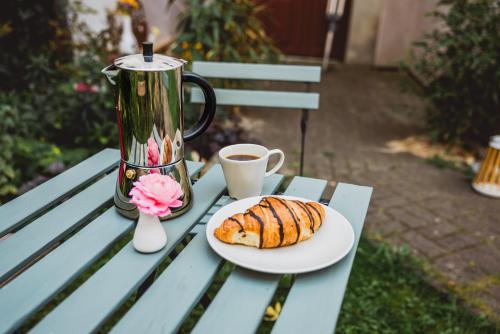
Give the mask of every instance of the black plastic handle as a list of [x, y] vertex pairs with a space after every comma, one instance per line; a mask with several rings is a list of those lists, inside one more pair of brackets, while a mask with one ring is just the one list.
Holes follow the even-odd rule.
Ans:
[[203, 113], [197, 123], [193, 128], [186, 131], [184, 135], [184, 141], [189, 141], [194, 139], [203, 133], [208, 127], [211, 123], [215, 115], [216, 107], [216, 101], [215, 92], [206, 79], [194, 73], [187, 71], [183, 73], [182, 78], [183, 82], [189, 82], [197, 84], [203, 92], [205, 100], [205, 107]]

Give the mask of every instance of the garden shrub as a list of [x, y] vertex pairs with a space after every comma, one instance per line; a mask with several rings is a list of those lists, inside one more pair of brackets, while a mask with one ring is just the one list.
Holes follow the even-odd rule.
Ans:
[[257, 5], [251, 0], [220, 0], [216, 1], [198, 0], [187, 0], [187, 9], [179, 24], [178, 28], [180, 33], [172, 47], [173, 52], [188, 61], [197, 60], [233, 62], [276, 62], [280, 53], [273, 45], [272, 40], [268, 37], [258, 16], [263, 9], [263, 5]]
[[[0, 18], [0, 72], [2, 76], [0, 99], [0, 116], [2, 120], [0, 127], [0, 203], [15, 195], [25, 181], [50, 175], [50, 166], [57, 162], [72, 165], [104, 147], [116, 147], [117, 131], [112, 93], [100, 70], [118, 56], [116, 46], [120, 33], [111, 25], [100, 33], [93, 33], [85, 23], [79, 20], [79, 13], [90, 11], [80, 1], [52, 0], [41, 0], [35, 3], [29, 0], [12, 0], [4, 5]], [[187, 0], [188, 9], [181, 23], [180, 37], [172, 50], [188, 60], [196, 59], [251, 62], [276, 60], [278, 53], [265, 33], [257, 16], [259, 10], [251, 0], [221, 0], [217, 1]], [[218, 128], [205, 136], [205, 140], [216, 135], [233, 140], [235, 136], [233, 132], [226, 132]], [[189, 128], [189, 118], [195, 120], [197, 112], [188, 107], [185, 114]]]
[[[220, 0], [216, 1], [204, 0], [186, 0], [186, 9], [179, 23], [178, 29], [179, 34], [171, 48], [171, 52], [175, 55], [190, 62], [196, 60], [223, 62], [262, 63], [273, 63], [277, 61], [281, 53], [274, 45], [272, 40], [268, 37], [258, 16], [264, 8], [261, 4], [256, 6], [253, 0]], [[193, 148], [207, 159], [222, 147], [228, 145], [243, 141], [249, 141], [239, 124], [239, 118], [231, 111], [236, 108], [218, 107], [215, 121], [203, 136], [205, 140], [197, 140], [187, 146]], [[234, 88], [241, 88], [249, 85], [243, 80], [230, 80], [210, 79], [211, 84], [215, 87]], [[197, 111], [198, 107], [185, 103], [185, 118], [187, 127], [194, 123], [198, 117]]]
[[2, 2], [2, 9], [0, 13], [0, 43], [2, 52], [0, 52], [0, 74], [2, 78], [0, 82], [0, 90], [23, 89], [32, 84], [38, 83], [38, 81], [33, 82], [31, 74], [27, 68], [31, 63], [36, 62], [36, 58], [41, 56], [46, 59], [50, 66], [54, 66], [58, 63], [68, 63], [72, 60], [71, 33], [65, 16], [68, 14], [66, 0], [11, 0]]
[[416, 43], [416, 63], [412, 66], [417, 75], [423, 82], [422, 92], [431, 104], [427, 114], [428, 125], [437, 140], [453, 143], [470, 144], [478, 143], [487, 144], [489, 136], [500, 133], [500, 65], [500, 7], [497, 0], [441, 0], [439, 6], [445, 10], [429, 14], [441, 21], [442, 27], [425, 36], [423, 40]]
[[27, 103], [21, 100], [17, 95], [10, 93], [0, 93], [0, 139], [0, 198], [8, 198], [17, 193], [18, 187], [24, 176], [32, 176], [45, 171], [50, 165], [58, 160], [60, 156], [60, 151], [58, 147], [45, 141], [33, 138], [30, 133], [37, 123], [32, 113], [23, 113], [26, 109]]
[[[43, 0], [36, 4], [31, 1], [15, 0], [7, 4], [7, 16], [0, 17], [0, 42], [2, 46], [0, 57], [0, 70], [2, 77], [0, 100], [0, 203], [15, 195], [22, 184], [34, 178], [40, 182], [60, 170], [61, 163], [71, 165], [104, 147], [116, 146], [116, 129], [113, 97], [100, 71], [106, 65], [108, 53], [106, 48], [110, 37], [109, 31], [93, 34], [86, 25], [78, 20], [78, 13], [86, 10], [79, 1], [68, 2], [59, 0]], [[77, 34], [80, 38], [71, 41], [71, 34]]]

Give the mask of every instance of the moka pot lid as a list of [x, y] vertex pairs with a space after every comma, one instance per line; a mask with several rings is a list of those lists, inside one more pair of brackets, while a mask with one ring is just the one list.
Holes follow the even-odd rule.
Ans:
[[114, 64], [117, 68], [132, 71], [167, 71], [181, 67], [188, 62], [187, 61], [159, 54], [153, 54], [153, 43], [149, 42], [143, 42], [143, 54], [134, 54], [125, 56], [115, 59]]

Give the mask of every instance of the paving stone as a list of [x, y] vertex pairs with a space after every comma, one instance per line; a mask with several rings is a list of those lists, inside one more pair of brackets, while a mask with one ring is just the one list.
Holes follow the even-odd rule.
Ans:
[[480, 229], [481, 231], [485, 232], [485, 235], [492, 235], [499, 236], [500, 238], [500, 222], [494, 222], [485, 220], [481, 220], [476, 224], [474, 228], [476, 229]]
[[367, 215], [370, 219], [377, 220], [386, 220], [393, 219], [387, 215], [387, 210], [382, 207], [374, 207], [373, 209], [369, 210], [368, 209]]
[[391, 235], [386, 238], [384, 238], [384, 241], [388, 243], [392, 246], [395, 247], [402, 247], [407, 245], [409, 244], [398, 235], [394, 234], [392, 235]]
[[427, 223], [426, 221], [418, 218], [413, 215], [408, 213], [406, 209], [400, 208], [392, 208], [387, 210], [390, 216], [394, 218], [394, 219], [404, 223], [407, 226], [411, 228], [416, 228], [421, 227], [426, 225]]
[[494, 310], [496, 311], [498, 316], [500, 317], [500, 284], [498, 283], [492, 285], [487, 289], [489, 294], [491, 298], [491, 302], [490, 305], [493, 306]]
[[477, 247], [463, 250], [459, 253], [480, 268], [485, 274], [490, 275], [500, 275], [500, 258], [499, 258], [495, 248], [486, 244], [484, 244]]
[[456, 233], [440, 239], [438, 241], [439, 244], [448, 251], [452, 252], [466, 248], [469, 248], [473, 246], [476, 246], [482, 242], [482, 241], [475, 236], [469, 233]]
[[439, 239], [448, 235], [453, 234], [459, 231], [459, 227], [456, 226], [445, 221], [443, 221], [438, 218], [433, 223], [429, 224], [426, 231], [421, 231], [421, 232], [426, 234], [428, 237], [432, 237], [434, 239]]
[[385, 207], [389, 208], [392, 207], [400, 207], [406, 205], [408, 202], [404, 197], [398, 196], [393, 195], [392, 197], [385, 198], [382, 205]]
[[461, 254], [454, 253], [440, 257], [436, 259], [432, 262], [434, 268], [442, 273], [450, 279], [458, 282], [462, 284], [470, 282], [476, 280], [481, 279], [485, 275], [483, 271], [478, 267], [470, 256], [465, 256]]
[[437, 215], [443, 219], [453, 222], [457, 219], [457, 217], [464, 214], [465, 213], [460, 210], [456, 210], [458, 209], [455, 207], [453, 208], [449, 208], [435, 211]]
[[487, 305], [491, 312], [490, 317], [497, 321], [495, 322], [500, 322], [500, 295], [497, 293], [491, 293], [491, 289], [487, 289], [487, 291], [481, 291], [473, 293], [468, 297], [480, 300]]
[[452, 202], [446, 198], [441, 198], [437, 197], [429, 200], [423, 201], [422, 206], [438, 214], [441, 212], [452, 212], [450, 213], [456, 212], [457, 206]]
[[421, 234], [413, 230], [411, 230], [406, 232], [402, 235], [403, 239], [408, 242], [409, 245], [417, 249], [421, 253], [427, 257], [432, 259], [433, 258], [443, 254], [447, 251], [446, 250], [434, 242], [428, 239]]
[[394, 190], [387, 187], [382, 186], [378, 186], [380, 187], [377, 187], [373, 194], [373, 199], [376, 201], [382, 201], [384, 200], [396, 196], [393, 194], [395, 194]]
[[407, 229], [402, 223], [398, 221], [393, 219], [385, 220], [371, 220], [367, 217], [367, 227], [373, 232], [375, 232], [385, 237], [389, 236], [393, 234], [399, 234]]
[[474, 226], [476, 222], [476, 218], [472, 218], [468, 215], [464, 215], [459, 215], [449, 221], [452, 221], [454, 225], [455, 225], [464, 229], [474, 229]]
[[418, 204], [419, 205], [411, 206], [410, 209], [412, 214], [418, 218], [427, 222], [434, 222], [437, 217], [434, 213], [430, 212], [424, 205]]

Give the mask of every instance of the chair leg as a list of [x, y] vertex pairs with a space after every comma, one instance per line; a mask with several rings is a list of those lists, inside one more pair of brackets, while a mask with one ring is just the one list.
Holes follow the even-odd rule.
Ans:
[[305, 153], [305, 139], [307, 128], [308, 120], [309, 110], [305, 109], [303, 111], [302, 109], [302, 114], [300, 128], [301, 126], [301, 140], [300, 157], [299, 176], [303, 176], [304, 155]]

